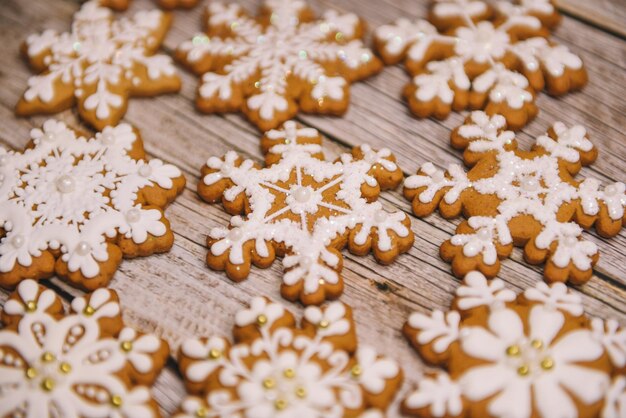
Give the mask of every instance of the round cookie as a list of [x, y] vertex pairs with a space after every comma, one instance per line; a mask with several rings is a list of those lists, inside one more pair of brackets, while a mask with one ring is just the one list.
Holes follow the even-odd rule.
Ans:
[[505, 288], [505, 283], [498, 279], [488, 282], [481, 273], [471, 272], [465, 277], [463, 285], [457, 290], [452, 309], [446, 313], [435, 311], [431, 315], [412, 313], [404, 328], [404, 333], [425, 361], [446, 370], [433, 372], [423, 379], [415, 390], [408, 394], [403, 403], [404, 413], [423, 418], [461, 417], [470, 418], [543, 418], [566, 417], [593, 418], [620, 418], [626, 413], [624, 371], [626, 364], [626, 331], [614, 320], [605, 321], [585, 316], [580, 296], [570, 291], [561, 282], [549, 286], [542, 282], [518, 295]]
[[401, 253], [408, 251], [414, 240], [409, 217], [400, 211], [392, 213], [386, 212], [376, 200], [382, 190], [395, 188], [402, 181], [402, 172], [395, 162], [395, 158], [387, 148], [375, 152], [367, 144], [354, 148], [351, 154], [342, 154], [336, 162], [324, 161], [320, 134], [314, 129], [301, 127], [291, 121], [285, 123], [282, 129], [269, 131], [261, 141], [266, 157], [266, 168], [260, 168], [252, 160], [244, 160], [232, 151], [221, 158], [211, 157], [202, 169], [198, 192], [206, 202], [222, 202], [226, 211], [233, 216], [229, 228], [216, 227], [209, 233], [207, 263], [212, 269], [225, 271], [233, 281], [242, 281], [249, 275], [251, 264], [263, 268], [269, 267], [277, 256], [284, 256], [285, 273], [282, 280], [281, 293], [287, 300], [299, 300], [305, 304], [318, 304], [327, 299], [337, 298], [343, 291], [341, 249], [347, 246], [352, 253], [363, 256], [371, 251], [381, 264], [390, 264]]
[[433, 1], [428, 20], [411, 21], [403, 17], [393, 24], [382, 26], [375, 31], [375, 46], [387, 65], [404, 61], [407, 70], [413, 78], [404, 90], [410, 108], [417, 117], [446, 118], [452, 110], [482, 109], [489, 114], [501, 114], [506, 118], [508, 126], [514, 130], [521, 128], [534, 118], [538, 111], [535, 102], [536, 93], [544, 89], [551, 95], [561, 95], [581, 88], [587, 83], [587, 74], [581, 59], [566, 48], [548, 39], [549, 31], [559, 23], [560, 16], [550, 0], [499, 1], [493, 6], [489, 1], [446, 0]]
[[237, 416], [258, 417], [363, 418], [383, 418], [383, 410], [389, 406], [402, 382], [402, 370], [394, 360], [380, 356], [370, 347], [358, 346], [351, 308], [339, 302], [333, 302], [322, 308], [310, 307], [305, 310], [301, 326], [297, 326], [293, 315], [281, 305], [260, 297], [252, 299], [250, 307], [237, 313], [233, 331], [235, 342], [219, 337], [186, 340], [182, 345], [179, 357], [180, 368], [190, 396], [184, 400], [177, 418], [205, 417], [222, 418]]
[[381, 63], [362, 42], [363, 24], [356, 15], [328, 11], [318, 20], [304, 0], [265, 0], [257, 18], [249, 17], [237, 3], [210, 2], [205, 19], [205, 31], [180, 45], [176, 55], [178, 60], [202, 78], [196, 101], [197, 109], [206, 113], [241, 111], [262, 131], [272, 129], [295, 116], [298, 110], [310, 113], [341, 115], [347, 110], [349, 102], [349, 84], [378, 72], [382, 67]]
[[575, 284], [581, 284], [589, 280], [599, 255], [597, 245], [582, 238], [582, 229], [594, 226], [600, 235], [610, 237], [617, 235], [626, 220], [626, 186], [621, 181], [601, 188], [599, 181], [589, 178], [578, 182], [574, 177], [583, 166], [591, 165], [598, 155], [583, 126], [566, 127], [563, 123], [555, 123], [546, 134], [538, 137], [529, 151], [519, 150], [514, 132], [507, 130], [505, 118], [499, 115], [489, 116], [483, 112], [472, 112], [464, 124], [452, 132], [451, 143], [456, 148], [464, 150], [464, 162], [472, 168], [466, 173], [459, 165], [451, 165], [445, 173], [430, 163], [424, 164], [415, 176], [408, 177], [404, 184], [404, 196], [412, 202], [413, 212], [418, 216], [426, 216], [438, 208], [443, 217], [452, 218], [462, 214], [468, 219], [459, 225], [455, 235], [441, 246], [441, 257], [452, 263], [453, 273], [460, 277], [473, 270], [479, 270], [488, 277], [494, 277], [500, 269], [500, 259], [510, 256], [513, 246], [523, 247], [526, 261], [532, 264], [546, 263], [544, 274], [547, 281], [570, 281]]
[[139, 11], [130, 18], [115, 20], [110, 10], [100, 6], [97, 0], [93, 0], [84, 4], [75, 15], [70, 32], [60, 34], [51, 30], [29, 36], [23, 45], [22, 52], [37, 75], [29, 77], [27, 89], [16, 106], [16, 113], [21, 116], [55, 113], [76, 106], [82, 119], [98, 130], [102, 130], [105, 126], [117, 124], [126, 112], [129, 96], [141, 97], [180, 91], [181, 82], [170, 56], [155, 54], [165, 36], [171, 21], [171, 16], [159, 10]]
[[164, 365], [169, 352], [167, 343], [152, 335], [143, 334], [124, 326], [117, 295], [114, 290], [100, 289], [87, 296], [73, 299], [70, 313], [65, 313], [60, 299], [53, 291], [39, 285], [32, 279], [21, 283], [5, 304], [2, 313], [3, 328], [0, 332], [0, 403], [0, 415], [8, 417], [46, 417], [50, 416], [86, 418], [112, 417], [131, 418], [160, 417], [159, 408], [152, 396], [150, 389]]
[[32, 129], [30, 142], [23, 152], [8, 151], [0, 147], [0, 286], [12, 288], [25, 278], [39, 279], [57, 275], [82, 288], [91, 290], [107, 285], [124, 256], [129, 258], [167, 251], [172, 247], [174, 237], [162, 210], [184, 189], [185, 180], [180, 170], [157, 159], [147, 160], [139, 133], [128, 124], [107, 128], [90, 139], [80, 136], [61, 122], [47, 120], [41, 129]]

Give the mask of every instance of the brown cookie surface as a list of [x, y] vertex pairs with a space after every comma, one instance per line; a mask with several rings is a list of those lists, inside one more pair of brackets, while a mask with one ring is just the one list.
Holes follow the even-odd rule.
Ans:
[[129, 418], [161, 417], [158, 406], [152, 396], [150, 388], [163, 368], [169, 352], [167, 343], [152, 335], [143, 334], [124, 326], [117, 295], [114, 290], [100, 289], [84, 297], [74, 298], [70, 312], [65, 313], [60, 298], [51, 290], [39, 285], [32, 279], [21, 283], [3, 307], [2, 314], [3, 328], [0, 332], [0, 384], [4, 389], [0, 394], [0, 406], [3, 416], [30, 416], [37, 417], [56, 416], [86, 418], [109, 416]]
[[489, 282], [481, 273], [471, 272], [457, 291], [452, 310], [446, 313], [437, 310], [429, 315], [415, 312], [410, 316], [404, 328], [405, 335], [426, 362], [445, 369], [426, 376], [406, 398], [402, 406], [405, 413], [421, 417], [520, 418], [582, 417], [619, 418], [626, 410], [619, 399], [624, 399], [624, 367], [626, 363], [626, 331], [614, 320], [591, 319], [585, 315], [580, 295], [569, 290], [562, 282], [549, 286], [542, 282], [518, 295], [505, 288], [505, 283], [498, 279]]
[[197, 109], [206, 113], [242, 111], [261, 131], [272, 129], [295, 116], [299, 110], [310, 113], [341, 115], [346, 111], [349, 103], [349, 84], [378, 72], [382, 67], [380, 62], [362, 42], [363, 24], [356, 15], [328, 11], [319, 19], [305, 1], [296, 0], [268, 1], [263, 2], [258, 18], [249, 17], [237, 3], [211, 2], [207, 8], [205, 20], [205, 32], [180, 45], [177, 52], [177, 59], [202, 78], [196, 101]]
[[445, 173], [437, 169], [430, 163], [424, 164], [417, 174], [406, 179], [404, 186], [405, 197], [412, 201], [413, 211], [418, 216], [426, 216], [438, 208], [443, 217], [452, 218], [462, 214], [468, 219], [459, 225], [455, 235], [441, 246], [441, 256], [452, 264], [453, 271], [459, 278], [473, 270], [479, 270], [488, 277], [494, 277], [500, 269], [500, 259], [510, 256], [513, 246], [523, 247], [526, 261], [532, 264], [546, 263], [544, 274], [547, 281], [570, 281], [575, 284], [582, 284], [591, 278], [593, 266], [598, 260], [598, 246], [582, 238], [582, 229], [594, 226], [600, 235], [610, 237], [617, 235], [625, 221], [626, 196], [624, 183], [618, 182], [601, 188], [600, 182], [592, 178], [578, 181], [574, 177], [582, 167], [593, 163], [597, 156], [597, 151], [587, 136], [585, 128], [579, 125], [569, 128], [559, 122], [555, 123], [546, 134], [538, 137], [529, 151], [519, 150], [514, 133], [507, 130], [505, 118], [499, 115], [489, 116], [482, 111], [472, 113], [463, 125], [452, 132], [451, 141], [455, 148], [464, 149], [464, 161], [471, 169], [466, 173], [461, 166], [451, 165]]
[[170, 25], [171, 16], [159, 10], [139, 11], [130, 18], [115, 20], [112, 11], [100, 6], [97, 0], [93, 0], [84, 4], [76, 14], [70, 31], [62, 34], [49, 30], [29, 36], [23, 45], [22, 52], [37, 75], [32, 76], [28, 81], [28, 87], [16, 107], [16, 113], [21, 116], [55, 113], [76, 106], [82, 119], [98, 130], [102, 130], [105, 126], [117, 124], [126, 112], [130, 96], [148, 96], [179, 91], [182, 86], [170, 56], [156, 54]]
[[358, 346], [351, 307], [335, 301], [323, 307], [310, 307], [305, 310], [302, 322], [298, 327], [293, 315], [282, 305], [260, 297], [252, 299], [249, 308], [237, 312], [233, 333], [236, 340], [231, 343], [227, 338], [215, 337], [188, 340], [183, 343], [179, 357], [180, 368], [190, 396], [184, 400], [177, 418], [206, 417], [224, 418], [236, 415], [255, 417], [293, 417], [302, 414], [307, 417], [381, 417], [394, 398], [403, 378], [399, 365], [393, 360], [379, 355], [370, 347]]
[[138, 131], [126, 124], [106, 128], [92, 138], [82, 137], [63, 123], [49, 119], [42, 128], [31, 130], [31, 141], [23, 152], [0, 150], [0, 286], [11, 288], [26, 278], [41, 279], [56, 274], [81, 288], [92, 290], [106, 285], [112, 277], [123, 257], [129, 258], [167, 251], [173, 245], [173, 234], [162, 210], [184, 189], [185, 180], [179, 168], [156, 159], [147, 160]]
[[581, 59], [564, 46], [556, 44], [547, 37], [561, 18], [552, 2], [547, 0], [533, 1], [499, 1], [494, 3], [483, 1], [437, 1], [432, 4], [428, 20], [411, 21], [403, 17], [393, 24], [382, 26], [375, 32], [375, 44], [385, 63], [392, 64], [402, 61], [413, 78], [404, 91], [410, 108], [417, 117], [446, 118], [452, 110], [482, 109], [489, 114], [500, 114], [506, 117], [510, 129], [520, 129], [536, 116], [538, 110], [535, 104], [536, 93], [544, 89], [551, 95], [561, 95], [581, 88], [587, 83], [587, 74]]
[[285, 268], [281, 289], [282, 297], [308, 304], [318, 304], [327, 299], [337, 298], [343, 291], [341, 249], [347, 246], [352, 253], [363, 256], [371, 251], [381, 264], [390, 264], [401, 253], [408, 251], [414, 240], [408, 216], [400, 211], [392, 213], [385, 211], [377, 200], [380, 191], [397, 187], [402, 178], [402, 172], [395, 162], [395, 158], [387, 148], [376, 152], [366, 144], [353, 149], [352, 154], [342, 154], [336, 162], [324, 161], [321, 144], [322, 138], [316, 129], [300, 127], [290, 120], [279, 130], [268, 131], [262, 141], [267, 167], [261, 168], [251, 160], [244, 160], [232, 151], [221, 158], [211, 157], [202, 169], [202, 177], [197, 190], [204, 200], [213, 203], [221, 201], [226, 211], [232, 215], [230, 228], [216, 227], [209, 233], [207, 264], [213, 269], [225, 271], [233, 281], [242, 281], [248, 276], [252, 264], [262, 268], [269, 267], [277, 256], [284, 256], [283, 264]]

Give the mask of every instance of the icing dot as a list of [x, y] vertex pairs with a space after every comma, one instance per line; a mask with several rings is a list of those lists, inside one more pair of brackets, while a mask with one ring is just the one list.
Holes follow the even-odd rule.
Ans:
[[143, 177], [148, 177], [152, 174], [152, 170], [150, 166], [148, 165], [142, 165], [139, 169], [139, 175], [141, 175]]
[[19, 248], [23, 246], [25, 242], [25, 239], [23, 235], [16, 235], [11, 239], [11, 243], [14, 248]]
[[477, 233], [478, 238], [482, 241], [490, 241], [491, 239], [491, 235], [489, 230], [485, 228], [481, 228]]
[[610, 185], [606, 187], [604, 191], [605, 195], [609, 196], [613, 196], [617, 194], [617, 189], [614, 185]]
[[312, 192], [310, 188], [306, 187], [299, 187], [293, 192], [293, 196], [296, 201], [300, 203], [305, 203], [311, 198]]
[[139, 210], [135, 208], [131, 208], [126, 214], [126, 220], [130, 223], [134, 223], [138, 222], [141, 218], [141, 215]]
[[102, 134], [102, 142], [105, 144], [110, 145], [114, 143], [115, 141], [115, 136], [111, 132], [107, 132]]
[[47, 141], [52, 141], [56, 138], [54, 134], [50, 132], [46, 132], [41, 138], [42, 140]]
[[539, 187], [539, 183], [536, 179], [532, 178], [528, 178], [524, 180], [523, 180], [521, 185], [523, 190], [530, 192], [536, 191]]
[[232, 168], [231, 166], [227, 164], [223, 164], [221, 168], [220, 167], [220, 172], [225, 175], [227, 175], [231, 173], [232, 172]]
[[74, 42], [72, 46], [72, 47], [76, 52], [80, 52], [82, 46], [80, 42]]
[[303, 268], [307, 270], [310, 268], [313, 263], [313, 259], [311, 257], [307, 256], [301, 256], [299, 259], [299, 265]]
[[75, 189], [75, 180], [71, 176], [67, 175], [62, 175], [55, 180], [56, 187], [59, 192], [65, 194], [73, 192]]
[[92, 249], [90, 244], [84, 241], [80, 241], [76, 247], [75, 252], [80, 255], [83, 256], [89, 254]]
[[232, 228], [228, 233], [227, 237], [230, 241], [235, 242], [236, 242], [240, 241], [243, 237], [243, 231], [239, 228]]
[[546, 358], [542, 360], [540, 364], [542, 369], [545, 370], [551, 370], [554, 366], [554, 362], [552, 358], [548, 357], [546, 357]]
[[565, 246], [570, 248], [574, 247], [578, 243], [578, 239], [576, 237], [572, 236], [566, 236], [563, 241]]
[[380, 210], [376, 212], [374, 216], [374, 220], [378, 223], [380, 223], [384, 222], [387, 218], [387, 214], [384, 210]]

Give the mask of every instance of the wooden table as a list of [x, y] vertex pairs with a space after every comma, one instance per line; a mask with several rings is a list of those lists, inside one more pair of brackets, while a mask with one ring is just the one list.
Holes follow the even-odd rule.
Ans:
[[[205, 238], [211, 227], [227, 224], [229, 217], [219, 206], [202, 203], [195, 192], [199, 169], [208, 157], [232, 149], [260, 161], [259, 132], [239, 115], [217, 116], [196, 114], [192, 103], [198, 79], [182, 70], [184, 86], [181, 94], [142, 100], [132, 99], [125, 120], [140, 128], [149, 154], [175, 164], [183, 170], [189, 183], [184, 193], [167, 211], [177, 238], [173, 250], [167, 254], [124, 262], [110, 285], [120, 293], [126, 321], [142, 331], [153, 332], [167, 339], [175, 352], [184, 337], [214, 334], [229, 335], [234, 313], [252, 297], [262, 293], [279, 301], [278, 286], [281, 275], [280, 262], [266, 270], [254, 269], [248, 281], [234, 285], [224, 274], [211, 271], [205, 266]], [[542, 113], [520, 136], [522, 146], [528, 146], [533, 138], [557, 120], [585, 125], [601, 154], [594, 166], [582, 170], [580, 177], [589, 175], [605, 181], [625, 181], [626, 129], [626, 42], [626, 0], [560, 0], [560, 7], [567, 14], [553, 38], [582, 56], [589, 72], [590, 83], [583, 91], [557, 100], [542, 93], [537, 101]], [[425, 219], [412, 218], [416, 239], [413, 248], [389, 267], [381, 267], [370, 257], [352, 257], [347, 251], [344, 272], [346, 287], [342, 300], [355, 307], [360, 340], [396, 358], [404, 365], [409, 387], [417, 380], [425, 367], [401, 336], [400, 328], [411, 311], [446, 310], [459, 281], [450, 274], [450, 266], [438, 257], [439, 245], [452, 234], [459, 220], [450, 222], [435, 214]], [[299, 121], [322, 131], [327, 137], [326, 146], [332, 155], [362, 142], [392, 148], [406, 174], [412, 174], [426, 160], [441, 166], [460, 162], [460, 154], [447, 146], [450, 130], [461, 123], [463, 116], [455, 113], [444, 122], [411, 118], [399, 94], [408, 77], [400, 67], [390, 67], [378, 76], [353, 86], [351, 109], [342, 119], [302, 116]], [[12, 113], [31, 73], [19, 55], [19, 45], [28, 34], [49, 28], [66, 31], [78, 6], [77, 0], [1, 0], [0, 17], [0, 140], [4, 146], [20, 149], [27, 141], [30, 128], [40, 125], [46, 118], [18, 119]], [[601, 257], [591, 281], [580, 289], [589, 314], [617, 318], [626, 325], [626, 232], [608, 241], [589, 231], [584, 237], [600, 245]], [[334, 8], [358, 12], [373, 28], [402, 16], [425, 17], [428, 0], [313, 0], [316, 9]], [[173, 359], [159, 378], [155, 390], [158, 401], [166, 414], [174, 411], [185, 393]], [[542, 269], [523, 263], [521, 251], [516, 249], [511, 259], [504, 261], [500, 277], [514, 288], [522, 288], [542, 279]], [[168, 52], [200, 29], [201, 7], [190, 11], [178, 11], [165, 45]], [[398, 192], [382, 193], [383, 204], [410, 212], [409, 205]], [[54, 278], [45, 282], [68, 299], [80, 293]], [[57, 116], [73, 126], [81, 126], [71, 110]], [[134, 0], [133, 9], [153, 7], [149, 0]], [[252, 12], [258, 4], [258, 0], [240, 0]], [[7, 292], [0, 291], [0, 301], [6, 300]], [[300, 313], [300, 306], [290, 306]]]

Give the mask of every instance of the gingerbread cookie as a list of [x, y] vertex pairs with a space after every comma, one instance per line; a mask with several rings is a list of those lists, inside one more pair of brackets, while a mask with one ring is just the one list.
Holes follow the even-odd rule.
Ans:
[[561, 95], [581, 88], [587, 83], [587, 74], [581, 59], [566, 48], [548, 39], [550, 29], [559, 22], [560, 17], [550, 0], [535, 0], [499, 1], [494, 5], [486, 1], [442, 0], [432, 3], [429, 21], [421, 20], [414, 22], [402, 17], [395, 24], [379, 27], [375, 34], [376, 47], [386, 64], [393, 64], [403, 61], [414, 80], [404, 89], [411, 111], [419, 117], [446, 118], [452, 110], [483, 109], [489, 114], [500, 114], [506, 117], [508, 126], [514, 130], [521, 128], [534, 118], [538, 111], [535, 102], [536, 93], [544, 89], [551, 95]]
[[[157, 2], [159, 6], [165, 9], [184, 8], [188, 9], [193, 7], [197, 5], [198, 0], [158, 0]], [[100, 0], [100, 3], [102, 6], [109, 7], [115, 10], [122, 11], [126, 10], [129, 5], [131, 0]]]
[[181, 83], [171, 58], [165, 55], [155, 55], [170, 25], [171, 17], [158, 10], [137, 12], [131, 19], [125, 18], [114, 21], [111, 10], [99, 6], [98, 0], [93, 0], [84, 4], [74, 16], [74, 21], [70, 32], [59, 34], [52, 30], [29, 36], [23, 46], [23, 52], [32, 67], [38, 74], [28, 79], [28, 87], [16, 107], [16, 114], [23, 116], [42, 113], [55, 113], [77, 105], [79, 115], [98, 131], [108, 125], [114, 125], [125, 115], [129, 96], [147, 96], [180, 91]]
[[363, 24], [356, 15], [327, 11], [321, 19], [316, 19], [313, 12], [303, 0], [265, 0], [257, 19], [248, 17], [238, 4], [213, 2], [208, 7], [206, 15], [206, 33], [198, 34], [191, 40], [180, 45], [177, 52], [177, 59], [203, 78], [198, 90], [196, 103], [199, 110], [207, 113], [241, 111], [263, 131], [275, 128], [301, 111], [313, 113], [340, 115], [346, 111], [349, 103], [349, 84], [378, 72], [382, 66], [379, 61], [360, 39], [363, 33]]
[[186, 340], [183, 344], [180, 353], [180, 368], [188, 390], [191, 395], [184, 400], [177, 418], [205, 417], [222, 418], [237, 416], [255, 417], [366, 418], [383, 417], [382, 412], [392, 401], [402, 381], [402, 371], [394, 360], [380, 356], [370, 347], [358, 346], [351, 308], [339, 302], [330, 303], [325, 308], [309, 307], [305, 310], [301, 326], [297, 326], [293, 315], [281, 305], [260, 297], [252, 300], [250, 307], [237, 313], [233, 332], [235, 339], [234, 344], [221, 337]]
[[626, 196], [624, 183], [618, 182], [601, 189], [599, 181], [590, 178], [578, 182], [574, 177], [582, 167], [590, 164], [597, 158], [597, 150], [589, 140], [583, 126], [566, 127], [563, 123], [555, 123], [546, 134], [538, 137], [530, 151], [519, 150], [514, 132], [508, 131], [505, 118], [499, 115], [489, 116], [483, 112], [472, 112], [463, 126], [452, 131], [451, 142], [455, 148], [464, 149], [464, 161], [471, 168], [466, 174], [459, 165], [451, 165], [445, 173], [437, 169], [430, 163], [424, 164], [417, 174], [406, 179], [404, 186], [405, 197], [412, 201], [413, 211], [418, 216], [426, 216], [438, 208], [443, 217], [450, 218], [463, 214], [468, 219], [459, 225], [455, 235], [441, 246], [441, 257], [452, 263], [453, 272], [460, 278], [472, 270], [479, 270], [488, 277], [494, 277], [500, 269], [500, 260], [509, 256], [514, 246], [524, 247], [525, 260], [532, 264], [546, 263], [544, 274], [548, 282], [569, 280], [575, 284], [585, 283], [592, 276], [592, 268], [598, 258], [598, 249], [594, 243], [582, 239], [582, 229], [594, 226], [601, 236], [610, 237], [617, 235], [625, 221]]
[[63, 123], [49, 119], [40, 129], [31, 130], [31, 141], [23, 152], [0, 150], [0, 286], [12, 288], [25, 278], [41, 279], [56, 274], [79, 287], [92, 290], [108, 283], [123, 257], [129, 258], [167, 251], [173, 245], [173, 236], [162, 210], [184, 189], [185, 180], [179, 169], [157, 159], [147, 160], [139, 133], [127, 124], [106, 128], [92, 138], [79, 137]]
[[152, 335], [140, 333], [124, 326], [117, 295], [114, 290], [100, 289], [87, 296], [73, 299], [70, 313], [65, 313], [60, 299], [53, 291], [40, 286], [33, 279], [22, 282], [4, 306], [1, 321], [4, 327], [0, 332], [0, 412], [3, 417], [68, 417], [93, 418], [108, 417], [131, 418], [160, 417], [159, 408], [152, 396], [150, 388], [163, 367], [169, 352], [167, 343]]
[[457, 291], [452, 310], [446, 313], [437, 310], [430, 315], [412, 313], [404, 328], [405, 335], [426, 362], [446, 368], [429, 375], [420, 382], [416, 390], [408, 395], [403, 404], [404, 412], [421, 417], [511, 418], [553, 418], [557, 417], [602, 418], [624, 417], [624, 368], [626, 364], [626, 331], [613, 320], [605, 321], [585, 316], [580, 296], [570, 291], [561, 282], [549, 286], [541, 282], [518, 295], [505, 288], [505, 283], [498, 279], [489, 282], [479, 272], [471, 272]]
[[289, 120], [280, 130], [269, 131], [263, 139], [262, 146], [266, 156], [266, 168], [260, 168], [252, 160], [244, 160], [232, 151], [221, 158], [211, 157], [202, 170], [202, 179], [198, 185], [198, 193], [207, 202], [222, 202], [226, 211], [233, 215], [230, 228], [217, 227], [212, 230], [208, 239], [209, 252], [206, 261], [211, 268], [225, 271], [232, 280], [241, 281], [248, 276], [251, 264], [262, 268], [269, 267], [277, 256], [284, 256], [283, 264], [285, 268], [281, 290], [282, 296], [292, 301], [298, 299], [305, 304], [317, 304], [340, 295], [343, 289], [341, 274], [342, 262], [341, 249], [347, 246], [353, 254], [365, 255], [371, 251], [380, 263], [389, 264], [401, 253], [408, 251], [414, 240], [409, 217], [401, 212], [387, 213], [376, 200], [381, 190], [396, 188], [402, 179], [402, 172], [395, 163], [395, 158], [387, 148], [376, 152], [367, 145], [353, 148], [352, 154], [344, 154], [335, 162], [324, 161], [322, 152], [321, 137], [315, 129], [301, 127]]

